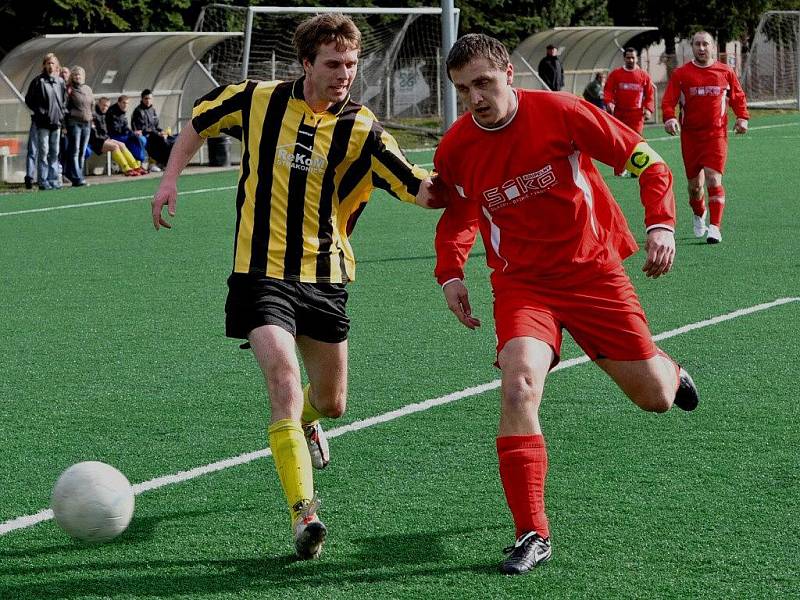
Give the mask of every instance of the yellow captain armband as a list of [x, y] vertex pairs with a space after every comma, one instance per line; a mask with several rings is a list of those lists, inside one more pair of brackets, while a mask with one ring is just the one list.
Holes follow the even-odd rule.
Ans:
[[628, 159], [625, 165], [626, 170], [638, 177], [641, 173], [654, 164], [660, 162], [664, 162], [661, 156], [656, 152], [645, 142], [640, 142], [635, 147], [631, 155]]

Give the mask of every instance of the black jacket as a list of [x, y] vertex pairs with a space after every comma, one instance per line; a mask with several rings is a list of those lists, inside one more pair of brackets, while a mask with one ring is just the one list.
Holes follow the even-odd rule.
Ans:
[[106, 114], [100, 112], [97, 104], [95, 104], [93, 111], [93, 132], [96, 137], [103, 140], [109, 137], [106, 121]]
[[563, 88], [564, 80], [563, 66], [557, 56], [546, 55], [540, 62], [538, 66], [538, 73], [540, 77], [548, 86], [552, 91], [559, 91]]
[[111, 137], [118, 137], [125, 136], [131, 133], [131, 129], [128, 123], [126, 113], [122, 111], [118, 104], [114, 103], [108, 109], [105, 116], [107, 130], [107, 134]]
[[134, 109], [131, 120], [131, 127], [134, 131], [141, 130], [146, 135], [150, 133], [160, 133], [161, 129], [159, 126], [159, 119], [154, 106], [145, 107], [141, 104]]
[[32, 120], [39, 128], [54, 130], [60, 128], [62, 124], [67, 111], [66, 104], [67, 94], [65, 81], [58, 76], [53, 77], [46, 73], [42, 73], [33, 79], [27, 91], [25, 98], [26, 105], [33, 111]]

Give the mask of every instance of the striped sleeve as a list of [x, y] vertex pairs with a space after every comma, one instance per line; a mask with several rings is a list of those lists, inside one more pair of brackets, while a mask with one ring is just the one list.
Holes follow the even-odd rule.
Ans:
[[223, 133], [230, 133], [241, 132], [243, 125], [242, 120], [243, 108], [252, 96], [255, 83], [248, 81], [216, 88], [196, 101], [192, 113], [192, 124], [195, 130], [204, 138], [215, 137]]
[[409, 163], [403, 154], [393, 136], [385, 130], [376, 120], [373, 124], [371, 133], [373, 148], [371, 161], [373, 185], [386, 191], [403, 201], [413, 203], [419, 190], [420, 182], [430, 175], [425, 169]]

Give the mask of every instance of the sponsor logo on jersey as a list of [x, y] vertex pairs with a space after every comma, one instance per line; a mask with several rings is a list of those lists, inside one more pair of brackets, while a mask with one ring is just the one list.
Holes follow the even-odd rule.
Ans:
[[694, 87], [689, 87], [689, 94], [692, 96], [720, 96], [723, 92], [723, 88], [719, 86], [698, 86]]
[[547, 165], [536, 171], [523, 174], [506, 181], [502, 185], [485, 190], [483, 194], [488, 210], [493, 212], [507, 206], [517, 204], [542, 193], [556, 185], [557, 181], [551, 165]]
[[276, 156], [275, 161], [277, 165], [308, 172], [311, 175], [321, 175], [325, 170], [327, 166], [327, 160], [325, 156], [314, 152], [312, 148], [298, 144], [291, 144], [283, 146], [276, 147]]
[[623, 82], [619, 84], [619, 89], [633, 91], [641, 91], [643, 87], [640, 83], [631, 83]]

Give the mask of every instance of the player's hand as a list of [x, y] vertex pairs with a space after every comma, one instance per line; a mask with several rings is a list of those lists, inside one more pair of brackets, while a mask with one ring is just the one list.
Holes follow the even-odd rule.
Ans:
[[163, 177], [151, 203], [153, 224], [155, 229], [159, 230], [161, 226], [167, 228], [171, 228], [171, 224], [162, 217], [162, 210], [165, 204], [168, 208], [168, 213], [170, 217], [174, 217], [176, 213], [177, 191], [177, 186]]
[[656, 278], [667, 273], [671, 270], [674, 260], [676, 250], [674, 236], [673, 232], [666, 229], [657, 228], [649, 231], [647, 235], [647, 240], [645, 244], [646, 258], [645, 262], [642, 268], [643, 272], [649, 277]]
[[664, 127], [667, 134], [674, 136], [679, 132], [679, 125], [677, 119], [672, 118], [665, 122]]
[[416, 203], [425, 208], [433, 209], [444, 208], [447, 203], [447, 192], [444, 184], [437, 175], [432, 176], [434, 177], [427, 178], [421, 182], [419, 191], [416, 197]]
[[606, 105], [606, 109], [609, 114], [614, 115], [615, 108], [615, 104], [613, 103], [607, 103]]
[[452, 280], [443, 287], [443, 290], [448, 307], [463, 325], [472, 330], [480, 326], [480, 320], [472, 316], [471, 307], [469, 301], [468, 292], [463, 282], [459, 280]]
[[737, 118], [734, 126], [734, 130], [736, 134], [743, 134], [747, 133], [748, 127], [748, 119], [743, 119]]
[[643, 112], [644, 118], [644, 120], [648, 121], [650, 120], [652, 116], [652, 112], [648, 109], [645, 108]]

